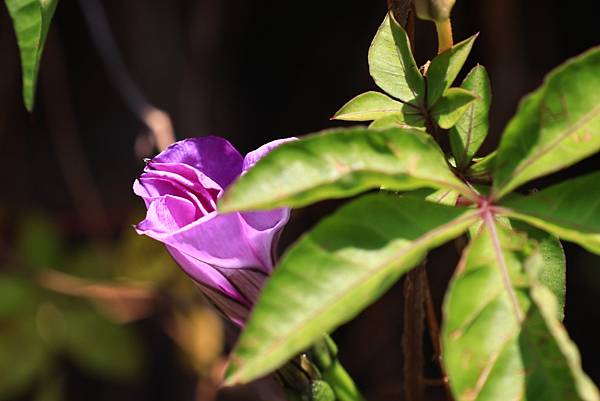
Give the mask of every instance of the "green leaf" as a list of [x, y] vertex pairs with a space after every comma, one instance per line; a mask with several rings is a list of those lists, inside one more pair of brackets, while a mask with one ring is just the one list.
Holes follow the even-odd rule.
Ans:
[[269, 372], [337, 326], [349, 320], [378, 298], [405, 272], [420, 262], [428, 250], [460, 235], [476, 218], [476, 211], [439, 205], [414, 198], [380, 193], [365, 196], [350, 203], [319, 223], [316, 228], [301, 238], [285, 255], [261, 294], [248, 323], [234, 351], [226, 381], [228, 385], [250, 381]]
[[450, 131], [449, 135], [451, 148], [459, 168], [464, 169], [472, 159], [487, 136], [489, 125], [489, 111], [491, 103], [491, 88], [488, 76], [485, 68], [480, 65], [476, 65], [469, 73], [462, 83], [461, 87], [472, 92], [478, 97], [474, 102], [469, 105], [467, 110], [461, 117], [456, 124]]
[[445, 91], [449, 88], [456, 78], [468, 56], [478, 33], [436, 56], [431, 62], [427, 71], [426, 77], [427, 87], [427, 106], [430, 107], [435, 104]]
[[334, 115], [332, 119], [348, 121], [371, 121], [395, 113], [401, 113], [403, 105], [402, 103], [392, 99], [386, 95], [378, 92], [370, 91], [359, 95], [349, 101]]
[[377, 85], [386, 92], [392, 96], [405, 102], [417, 99], [424, 93], [424, 80], [417, 66], [411, 51], [408, 36], [402, 27], [388, 14], [379, 28], [371, 44], [368, 55], [370, 73]]
[[564, 318], [564, 313], [566, 290], [566, 260], [563, 248], [558, 238], [554, 236], [520, 221], [511, 221], [510, 223], [515, 230], [524, 232], [530, 240], [534, 240], [537, 244], [542, 261], [541, 268], [537, 275], [537, 280], [551, 291], [554, 295], [558, 304], [558, 313], [557, 317], [561, 322]]
[[22, 69], [23, 91], [23, 97], [26, 108], [30, 111], [33, 109], [35, 90], [40, 62], [45, 42], [50, 25], [51, 20], [59, 0], [5, 0], [6, 5], [12, 20], [20, 51]]
[[440, 189], [431, 194], [425, 198], [428, 201], [444, 205], [451, 206], [455, 206], [460, 194], [455, 191], [444, 189]]
[[395, 114], [390, 114], [375, 120], [369, 125], [369, 128], [374, 129], [385, 129], [397, 127], [402, 128], [407, 128], [409, 127], [404, 118], [403, 114], [399, 113], [393, 113]]
[[578, 351], [557, 319], [558, 308], [553, 294], [536, 281], [534, 273], [541, 262], [540, 255], [526, 238], [492, 224], [493, 230], [488, 224], [466, 249], [452, 281], [444, 303], [445, 320], [442, 332], [444, 354], [443, 358], [454, 398], [458, 401], [553, 400], [569, 401], [574, 400], [598, 401], [598, 392], [581, 369]]
[[401, 113], [394, 113], [377, 119], [370, 124], [368, 128], [375, 129], [384, 129], [396, 127], [405, 128], [411, 128], [425, 130], [425, 119], [421, 113], [421, 112], [406, 104], [403, 108]]
[[482, 158], [474, 159], [474, 163], [470, 166], [467, 172], [468, 177], [475, 179], [485, 179], [491, 182], [491, 174], [494, 168], [496, 157], [497, 152], [493, 150], [493, 152], [489, 154]]
[[370, 189], [384, 187], [390, 190], [408, 190], [424, 187], [455, 189], [468, 197], [473, 197], [471, 190], [455, 177], [447, 165], [441, 150], [429, 135], [417, 130], [395, 128], [379, 131], [360, 127], [347, 129], [335, 129], [308, 136], [298, 141], [289, 142], [278, 147], [262, 159], [226, 191], [218, 209], [223, 212], [242, 210], [270, 209], [283, 206], [298, 207], [326, 199], [348, 197]]
[[505, 129], [497, 154], [494, 173], [494, 195], [497, 199], [529, 180], [554, 172], [571, 165], [597, 152], [600, 148], [600, 60], [600, 48], [595, 48], [570, 60], [554, 70], [547, 76], [542, 86], [522, 101], [516, 114]]
[[467, 107], [475, 101], [477, 97], [470, 91], [460, 88], [450, 88], [445, 91], [443, 96], [436, 102], [431, 111], [431, 115], [434, 121], [443, 129], [448, 129], [454, 126], [467, 110]]
[[588, 175], [576, 178], [550, 187], [526, 197], [517, 197], [505, 200], [501, 203], [502, 207], [499, 212], [510, 217], [525, 221], [530, 224], [557, 235], [559, 238], [577, 243], [592, 252], [600, 254], [600, 171]]

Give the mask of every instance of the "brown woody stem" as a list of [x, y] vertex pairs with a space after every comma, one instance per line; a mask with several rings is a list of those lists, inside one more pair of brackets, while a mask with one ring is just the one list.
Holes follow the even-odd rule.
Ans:
[[423, 346], [424, 320], [425, 316], [424, 305], [424, 276], [425, 272], [424, 263], [417, 267], [406, 274], [403, 284], [404, 300], [404, 312], [402, 340], [402, 344], [404, 360], [404, 387], [405, 399], [408, 401], [424, 401], [424, 384], [423, 369], [424, 365]]

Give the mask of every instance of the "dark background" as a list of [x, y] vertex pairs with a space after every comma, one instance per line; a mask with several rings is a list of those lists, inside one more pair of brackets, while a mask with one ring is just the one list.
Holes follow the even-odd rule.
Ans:
[[[290, 2], [203, 0], [104, 0], [103, 5], [125, 63], [133, 79], [150, 102], [170, 114], [178, 138], [210, 134], [227, 137], [243, 154], [272, 139], [308, 133], [339, 124], [328, 119], [348, 99], [375, 86], [368, 73], [367, 48], [386, 11], [385, 0], [314, 1]], [[131, 193], [132, 182], [143, 166], [142, 153], [135, 151], [135, 142], [146, 135], [147, 129], [130, 110], [108, 76], [103, 60], [92, 42], [77, 0], [60, 0], [44, 53], [35, 111], [27, 114], [22, 104], [18, 50], [5, 5], [0, 5], [0, 236], [5, 257], [15, 245], [19, 223], [31, 213], [44, 213], [73, 249], [95, 242], [116, 243], [141, 213], [142, 203]], [[538, 86], [550, 69], [600, 42], [600, 32], [591, 2], [492, 0], [458, 0], [453, 13], [455, 41], [481, 32], [462, 75], [478, 62], [488, 68], [493, 90], [491, 133], [480, 154], [492, 150], [521, 97]], [[402, 356], [400, 350], [402, 323], [402, 288], [397, 285], [380, 301], [336, 333], [342, 359], [370, 400], [402, 400]], [[174, 356], [176, 347], [158, 328], [156, 314], [129, 324], [142, 339], [148, 358], [143, 375], [125, 385], [82, 372], [67, 361], [62, 363], [65, 373], [64, 400], [141, 400], [194, 399], [194, 373]], [[595, 331], [600, 312], [595, 303], [600, 286], [600, 259], [566, 243], [568, 265], [566, 325], [582, 353], [584, 368], [596, 383], [600, 383], [600, 348]], [[434, 253], [428, 265], [435, 301], [439, 304], [457, 255], [451, 246]], [[284, 235], [284, 245], [336, 205], [326, 203], [298, 212]], [[419, 65], [432, 57], [436, 46], [433, 25], [419, 21], [416, 31], [416, 54]], [[533, 185], [540, 186], [599, 168], [597, 156]], [[260, 399], [260, 388], [225, 390], [220, 399], [245, 400]], [[31, 389], [9, 399], [30, 399]], [[440, 390], [429, 388], [431, 399], [438, 399]], [[228, 327], [228, 348], [236, 333]], [[430, 365], [426, 374], [438, 375]], [[210, 400], [210, 394], [196, 398]]]

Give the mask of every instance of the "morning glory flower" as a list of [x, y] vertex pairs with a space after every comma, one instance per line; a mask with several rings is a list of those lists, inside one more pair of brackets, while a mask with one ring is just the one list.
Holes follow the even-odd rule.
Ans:
[[134, 227], [137, 232], [164, 243], [168, 251], [179, 265], [201, 288], [206, 297], [226, 316], [235, 323], [242, 326], [264, 283], [274, 266], [274, 251], [279, 236], [289, 217], [289, 209], [252, 212], [220, 214], [217, 209], [217, 202], [227, 187], [272, 149], [291, 138], [273, 141], [242, 157], [238, 151], [224, 138], [212, 136], [187, 139], [177, 142], [149, 161], [140, 177], [134, 182], [133, 191], [143, 199], [147, 208], [146, 218]]

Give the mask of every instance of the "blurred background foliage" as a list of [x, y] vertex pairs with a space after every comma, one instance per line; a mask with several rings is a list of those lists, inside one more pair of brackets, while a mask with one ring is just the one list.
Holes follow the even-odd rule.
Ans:
[[[109, 72], [112, 61], [100, 55], [80, 6], [87, 1], [60, 0], [47, 41], [33, 114], [23, 108], [18, 47], [4, 3], [0, 2], [0, 206], [0, 400], [276, 400], [279, 396], [269, 381], [216, 393], [226, 354], [235, 340], [236, 330], [219, 319], [193, 285], [175, 265], [161, 245], [136, 235], [130, 226], [143, 218], [143, 203], [132, 194], [131, 184], [143, 167], [143, 158], [154, 154], [147, 127], [131, 105], [131, 93], [114, 84]], [[366, 1], [281, 3], [234, 0], [101, 0], [109, 25], [130, 78], [148, 102], [169, 114], [177, 138], [208, 134], [225, 136], [244, 153], [271, 139], [301, 134], [337, 125], [328, 119], [349, 97], [373, 88], [366, 62], [367, 48], [385, 12], [386, 1]], [[522, 95], [539, 85], [545, 73], [557, 64], [600, 42], [600, 35], [591, 3], [566, 4], [557, 0], [459, 0], [453, 13], [455, 36], [458, 41], [477, 31], [481, 32], [465, 71], [478, 61], [489, 69], [493, 92], [491, 132], [481, 154], [494, 145]], [[402, 396], [402, 292], [399, 284], [375, 305], [335, 333], [342, 359], [370, 400], [400, 400]], [[567, 243], [568, 276], [566, 325], [583, 354], [584, 369], [600, 384], [600, 347], [594, 325], [600, 318], [600, 309], [593, 306], [600, 291], [600, 259]], [[434, 299], [438, 306], [458, 255], [450, 245], [431, 254], [428, 265]], [[296, 212], [281, 241], [282, 249], [339, 202], [327, 202]], [[416, 54], [420, 65], [434, 54], [436, 43], [432, 24], [416, 23]], [[560, 174], [534, 182], [532, 188], [598, 169], [600, 159], [595, 156]], [[444, 399], [439, 383], [431, 381], [428, 388], [430, 400]], [[431, 378], [437, 375], [433, 361], [426, 367]]]

